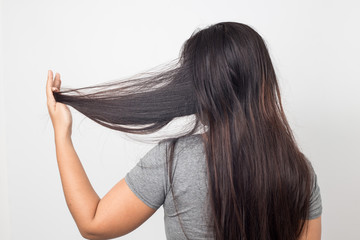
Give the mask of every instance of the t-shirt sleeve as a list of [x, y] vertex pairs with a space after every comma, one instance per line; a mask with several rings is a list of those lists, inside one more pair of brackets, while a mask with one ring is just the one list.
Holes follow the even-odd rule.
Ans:
[[141, 200], [148, 206], [154, 209], [158, 209], [164, 202], [166, 195], [166, 176], [167, 172], [166, 163], [166, 145], [162, 142], [160, 142], [143, 156], [140, 160], [135, 167], [134, 167], [126, 174], [125, 179], [126, 183], [136, 196]]
[[312, 191], [310, 199], [310, 204], [309, 215], [308, 219], [314, 219], [322, 215], [322, 201], [320, 192], [320, 188], [318, 184], [317, 176], [313, 169], [312, 168], [313, 172]]

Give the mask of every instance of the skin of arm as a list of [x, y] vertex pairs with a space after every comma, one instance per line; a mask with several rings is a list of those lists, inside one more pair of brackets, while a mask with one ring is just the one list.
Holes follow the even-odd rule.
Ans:
[[57, 161], [64, 193], [68, 207], [75, 221], [82, 236], [88, 239], [107, 239], [122, 236], [134, 230], [150, 217], [156, 210], [149, 207], [140, 200], [129, 188], [124, 179], [120, 180], [101, 200], [92, 187], [74, 148], [72, 143], [71, 138], [57, 137], [55, 134], [56, 151]]
[[[305, 223], [305, 227], [299, 239], [300, 240], [320, 240], [321, 238], [321, 216], [319, 217], [314, 219], [308, 220]], [[307, 230], [306, 228], [307, 226]]]
[[138, 198], [129, 188], [124, 179], [121, 179], [101, 200], [94, 190], [90, 182], [75, 150], [71, 138], [72, 118], [71, 113], [66, 105], [55, 101], [52, 91], [59, 91], [61, 83], [60, 77], [57, 73], [54, 80], [52, 71], [48, 71], [48, 77], [46, 87], [47, 105], [54, 129], [56, 153], [57, 161], [64, 193], [67, 205], [71, 213], [82, 236], [88, 239], [106, 239], [118, 237], [126, 234], [137, 228], [152, 215], [156, 210], [149, 207]]

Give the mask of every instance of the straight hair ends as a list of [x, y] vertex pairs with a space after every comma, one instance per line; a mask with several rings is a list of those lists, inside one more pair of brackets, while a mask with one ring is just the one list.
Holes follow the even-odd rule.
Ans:
[[[299, 149], [283, 110], [277, 78], [265, 43], [260, 35], [248, 25], [234, 22], [221, 22], [195, 32], [183, 45], [177, 64], [163, 71], [129, 79], [125, 81], [85, 88], [54, 92], [55, 99], [73, 107], [94, 121], [106, 127], [124, 132], [139, 134], [148, 134], [160, 130], [175, 118], [194, 114], [196, 120], [192, 130], [172, 139], [169, 149], [169, 173], [171, 172], [176, 142], [179, 137], [191, 135], [203, 125], [208, 129], [202, 134], [206, 153], [209, 193], [208, 203], [210, 208], [209, 229], [213, 234], [215, 239], [225, 240], [232, 239], [280, 239], [287, 240], [298, 239], [304, 228], [305, 221], [308, 217], [312, 182], [310, 165]], [[180, 219], [181, 226], [186, 236], [186, 227]], [[84, 91], [94, 89], [93, 93], [84, 93]], [[169, 175], [171, 185], [173, 178]]]

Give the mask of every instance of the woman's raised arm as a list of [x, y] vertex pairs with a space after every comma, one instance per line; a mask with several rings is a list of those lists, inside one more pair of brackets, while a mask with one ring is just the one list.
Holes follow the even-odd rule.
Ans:
[[61, 81], [58, 73], [53, 81], [53, 72], [49, 70], [46, 87], [47, 103], [48, 109], [54, 129], [57, 162], [59, 169], [63, 190], [68, 207], [83, 237], [89, 239], [106, 239], [121, 236], [135, 229], [151, 216], [156, 210], [149, 207], [140, 200], [129, 188], [124, 179], [120, 180], [101, 200], [94, 190], [89, 180], [77, 154], [72, 143], [71, 137], [72, 119], [71, 113], [66, 105], [56, 102], [51, 92], [60, 90]]

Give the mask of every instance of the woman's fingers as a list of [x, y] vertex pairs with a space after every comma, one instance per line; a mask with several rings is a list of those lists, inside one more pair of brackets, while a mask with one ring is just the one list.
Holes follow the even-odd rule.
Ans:
[[52, 92], [53, 82], [53, 73], [50, 69], [48, 72], [48, 74], [46, 86], [46, 93], [48, 102], [53, 103], [51, 102], [55, 102], [55, 100]]
[[53, 87], [57, 88], [54, 90], [58, 91], [60, 90], [61, 84], [60, 74], [58, 73], [55, 74], [55, 79], [53, 85]]

